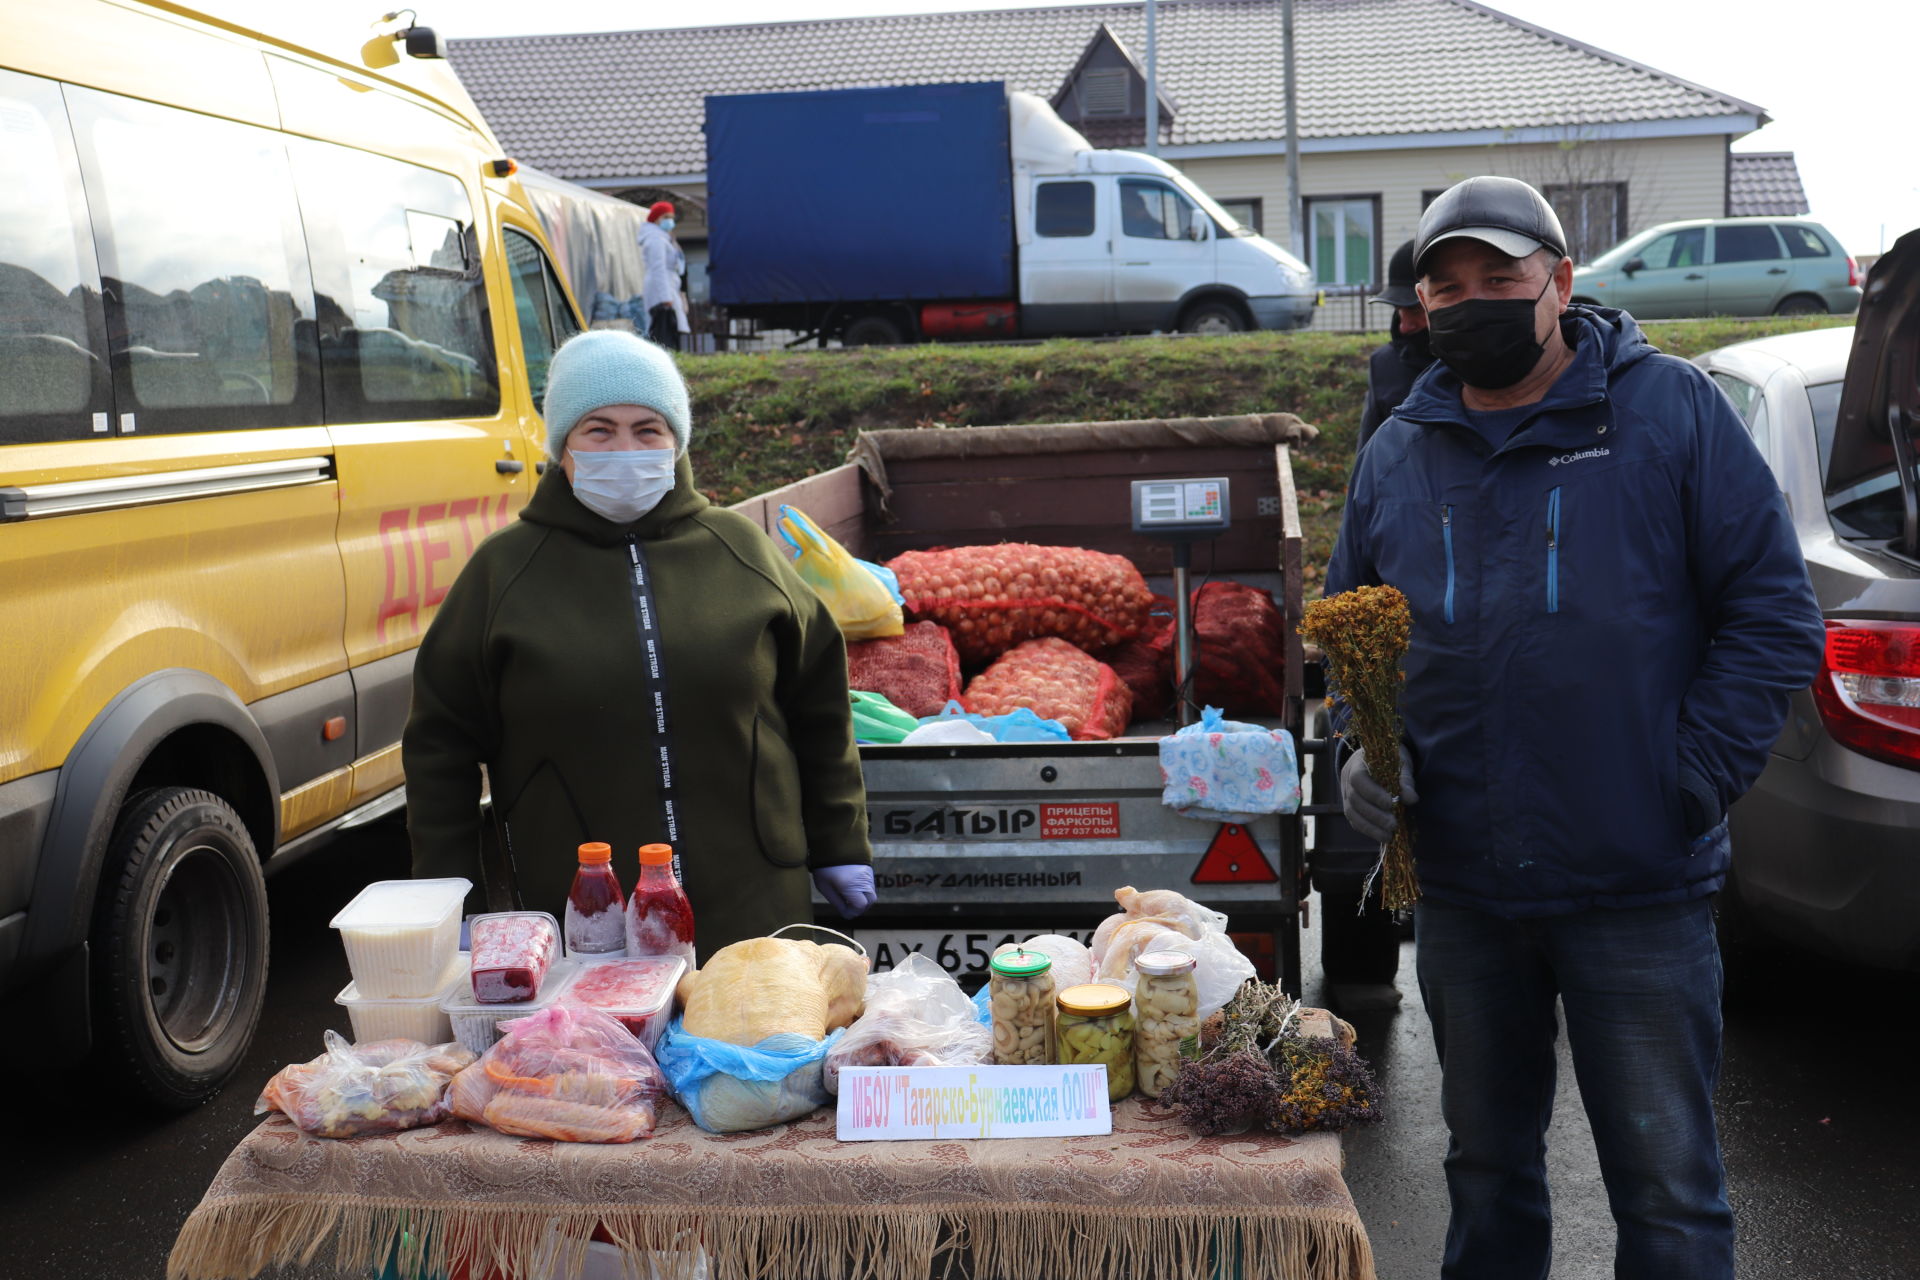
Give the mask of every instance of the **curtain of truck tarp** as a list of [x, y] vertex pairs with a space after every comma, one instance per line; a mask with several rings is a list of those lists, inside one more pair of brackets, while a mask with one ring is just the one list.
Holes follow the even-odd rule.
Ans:
[[523, 167], [520, 173], [523, 187], [553, 246], [569, 288], [584, 312], [593, 320], [595, 295], [605, 294], [617, 304], [640, 295], [645, 274], [636, 233], [646, 221], [646, 209]]

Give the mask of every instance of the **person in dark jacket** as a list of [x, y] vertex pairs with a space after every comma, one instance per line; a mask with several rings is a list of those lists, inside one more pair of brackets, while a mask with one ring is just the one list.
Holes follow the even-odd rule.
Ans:
[[[1552, 1244], [1543, 1139], [1553, 1104], [1557, 996], [1617, 1228], [1616, 1273], [1642, 1280], [1723, 1280], [1733, 1274], [1733, 1231], [1711, 1103], [1720, 1057], [1721, 973], [1710, 906], [1729, 869], [1726, 810], [1756, 779], [1785, 720], [1790, 694], [1810, 684], [1820, 665], [1824, 628], [1780, 491], [1730, 403], [1695, 366], [1657, 352], [1623, 311], [1571, 305], [1571, 263], [1553, 210], [1524, 182], [1483, 176], [1452, 187], [1423, 215], [1414, 252], [1437, 364], [1381, 427], [1360, 459], [1328, 576], [1328, 593], [1384, 582], [1407, 594], [1412, 614], [1400, 767], [1421, 895], [1415, 914], [1419, 981], [1440, 1056], [1451, 1213], [1443, 1276], [1545, 1278]], [[1395, 811], [1358, 752], [1341, 777], [1350, 821], [1379, 840], [1392, 834]]]
[[854, 743], [843, 637], [828, 610], [757, 524], [711, 504], [694, 486], [685, 451], [692, 429], [687, 391], [669, 353], [631, 333], [605, 329], [574, 336], [553, 358], [544, 407], [552, 466], [518, 520], [482, 544], [455, 579], [417, 652], [411, 715], [402, 740], [414, 875], [479, 877], [481, 769], [484, 765], [522, 904], [561, 915], [584, 841], [609, 842], [623, 883], [632, 883], [639, 845], [666, 841], [678, 851], [702, 960], [724, 945], [812, 918], [808, 877], [841, 916], [853, 917], [875, 900], [861, 773]]
[[1426, 314], [1416, 293], [1413, 255], [1414, 241], [1404, 242], [1390, 258], [1387, 285], [1369, 301], [1392, 306], [1394, 314], [1390, 322], [1389, 341], [1370, 354], [1368, 384], [1356, 447], [1356, 456], [1377, 429], [1409, 394], [1417, 378], [1434, 362], [1428, 339]]

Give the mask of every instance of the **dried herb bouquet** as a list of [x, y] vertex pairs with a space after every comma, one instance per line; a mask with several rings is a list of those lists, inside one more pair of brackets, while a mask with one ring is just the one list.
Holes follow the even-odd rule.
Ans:
[[1337, 1130], [1382, 1118], [1377, 1086], [1368, 1065], [1346, 1040], [1307, 1036], [1300, 1030], [1301, 1005], [1276, 986], [1251, 980], [1201, 1028], [1201, 1056], [1184, 1064], [1161, 1097], [1196, 1134], [1207, 1136], [1259, 1127], [1290, 1132]]
[[1384, 847], [1376, 873], [1383, 907], [1392, 912], [1412, 907], [1419, 896], [1410, 831], [1398, 799], [1400, 787], [1399, 755], [1403, 732], [1398, 696], [1404, 681], [1404, 661], [1411, 637], [1411, 615], [1405, 596], [1392, 586], [1362, 587], [1307, 604], [1299, 634], [1320, 647], [1328, 663], [1329, 704], [1344, 703], [1351, 713], [1344, 736], [1358, 741], [1370, 778], [1396, 797], [1394, 834]]

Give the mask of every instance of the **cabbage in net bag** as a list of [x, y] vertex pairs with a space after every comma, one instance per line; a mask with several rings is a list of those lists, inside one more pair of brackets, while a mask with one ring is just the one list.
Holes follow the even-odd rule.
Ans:
[[908, 551], [887, 563], [897, 576], [908, 611], [917, 618], [939, 622], [949, 628], [962, 661], [976, 665], [994, 659], [1026, 640], [1054, 635], [1086, 649], [1107, 648], [1131, 637], [1145, 626], [1152, 596], [1137, 568], [1124, 557], [1082, 549], [1009, 543], [931, 551]]
[[1130, 719], [1133, 694], [1110, 667], [1063, 640], [1049, 637], [1024, 642], [1004, 655], [968, 685], [962, 703], [967, 711], [989, 716], [1004, 715], [1024, 706], [1044, 720], [1058, 720], [1076, 740], [1101, 740], [1123, 735]]

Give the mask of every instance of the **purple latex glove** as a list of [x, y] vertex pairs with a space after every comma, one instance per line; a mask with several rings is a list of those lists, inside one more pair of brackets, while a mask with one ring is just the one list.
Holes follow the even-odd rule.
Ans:
[[877, 899], [873, 870], [870, 865], [850, 864], [823, 867], [812, 872], [813, 882], [832, 908], [842, 917], [850, 919], [859, 915], [874, 904]]

